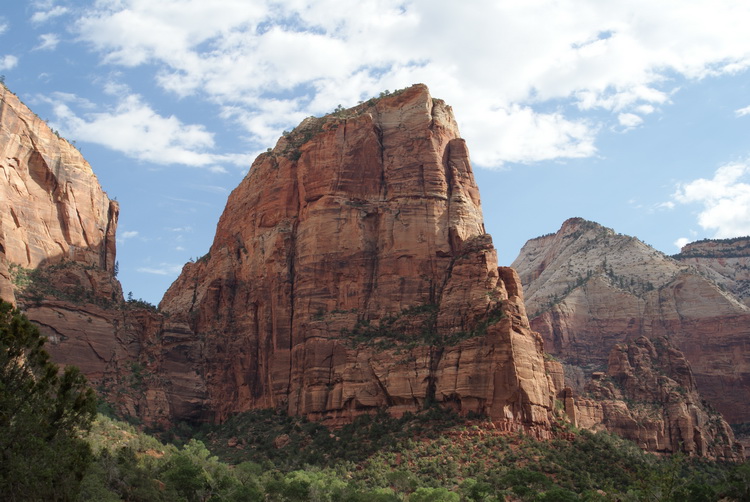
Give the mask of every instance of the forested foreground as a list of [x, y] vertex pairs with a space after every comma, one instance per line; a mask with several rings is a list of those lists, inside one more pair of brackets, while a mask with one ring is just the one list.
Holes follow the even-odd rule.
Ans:
[[79, 500], [302, 501], [522, 501], [627, 500], [680, 501], [750, 500], [750, 464], [732, 465], [691, 460], [684, 457], [657, 458], [612, 435], [580, 432], [562, 440], [537, 441], [521, 435], [503, 435], [481, 420], [462, 423], [454, 416], [436, 410], [398, 420], [382, 416], [360, 419], [354, 424], [332, 432], [317, 424], [266, 412], [245, 413], [226, 424], [197, 431], [196, 436], [179, 446], [164, 444], [129, 425], [99, 416], [88, 439], [96, 455], [82, 482]]
[[15, 501], [48, 500], [113, 501], [497, 501], [640, 500], [681, 501], [750, 500], [750, 464], [717, 464], [678, 456], [663, 458], [643, 453], [631, 443], [607, 434], [561, 429], [558, 440], [541, 442], [519, 434], [502, 433], [480, 417], [465, 420], [437, 408], [396, 419], [383, 415], [359, 418], [355, 423], [333, 431], [304, 420], [264, 410], [237, 415], [222, 425], [193, 428], [183, 424], [169, 431], [158, 431], [159, 439], [121, 421], [96, 412], [96, 398], [81, 375], [71, 367], [62, 372], [50, 362], [37, 329], [7, 303], [0, 303], [0, 499]]

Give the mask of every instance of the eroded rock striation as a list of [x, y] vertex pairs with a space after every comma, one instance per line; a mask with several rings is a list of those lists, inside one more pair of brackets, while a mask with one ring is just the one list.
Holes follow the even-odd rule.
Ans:
[[560, 357], [566, 365], [566, 377], [580, 376], [577, 382], [569, 377], [568, 384], [580, 393], [587, 376], [593, 371], [605, 371], [612, 350], [615, 346], [644, 336], [652, 340], [665, 337], [684, 354], [691, 367], [700, 394], [721, 412], [730, 423], [750, 422], [750, 351], [746, 349], [750, 327], [750, 309], [726, 287], [720, 287], [709, 274], [701, 272], [685, 260], [676, 260], [666, 256], [635, 238], [622, 235], [595, 223], [575, 218], [565, 222], [557, 233], [531, 240], [524, 247], [512, 266], [517, 270], [524, 286], [532, 328], [543, 335], [546, 350]]
[[461, 139], [449, 105], [431, 97], [425, 85], [417, 85], [393, 95], [320, 118], [310, 118], [279, 140], [274, 149], [258, 157], [246, 177], [230, 196], [208, 256], [186, 266], [164, 297], [159, 308], [190, 326], [203, 358], [196, 368], [195, 386], [205, 386], [205, 401], [177, 402], [178, 407], [192, 408], [195, 416], [210, 408], [218, 421], [231, 413], [257, 408], [275, 408], [331, 423], [343, 423], [363, 413], [385, 408], [394, 414], [419, 410], [432, 401], [464, 413], [477, 412], [544, 434], [548, 430], [554, 390], [545, 370], [541, 339], [529, 328], [518, 278], [513, 270], [499, 267], [491, 240], [484, 230], [480, 201], [465, 142]]
[[[230, 197], [209, 254], [186, 267], [162, 300], [162, 313], [125, 301], [115, 274], [115, 232], [119, 207], [106, 196], [86, 161], [4, 88], [0, 105], [0, 195], [5, 203], [0, 208], [0, 296], [18, 302], [49, 339], [48, 348], [57, 363], [78, 365], [96, 387], [122, 413], [154, 426], [184, 421], [219, 421], [236, 412], [267, 407], [336, 425], [382, 408], [397, 416], [435, 403], [464, 413], [486, 413], [504, 430], [524, 429], [540, 437], [550, 437], [556, 396], [563, 398], [567, 412], [583, 426], [618, 429], [618, 424], [642, 419], [630, 409], [622, 417], [616, 413], [643, 366], [644, 356], [629, 360], [633, 370], [609, 375], [620, 387], [590, 383], [585, 389], [599, 400], [574, 399], [560, 363], [544, 358], [542, 337], [531, 329], [526, 313], [520, 278], [512, 268], [499, 267], [491, 238], [485, 233], [477, 188], [464, 141], [460, 138], [450, 107], [431, 97], [426, 87], [421, 85], [320, 118], [309, 118], [256, 160], [248, 175]], [[569, 361], [603, 365], [611, 347], [629, 337], [618, 332], [592, 344], [578, 329], [589, 321], [572, 298], [583, 286], [587, 308], [604, 314], [613, 290], [632, 317], [645, 308], [638, 301], [681, 278], [679, 299], [695, 294], [687, 266], [660, 267], [660, 255], [635, 240], [620, 242], [633, 263], [601, 263], [595, 270], [574, 259], [575, 249], [559, 243], [576, 242], [593, 249], [593, 236], [614, 233], [583, 221], [571, 221], [563, 235], [532, 247], [521, 273], [546, 280], [529, 284], [530, 302], [550, 346]], [[705, 429], [712, 414], [696, 404], [692, 381], [658, 379], [653, 387], [669, 410], [646, 432], [620, 431], [651, 449], [670, 452], [692, 426], [695, 433], [690, 453], [729, 459], [730, 454], [710, 442], [726, 428]], [[650, 273], [628, 282], [618, 278], [618, 271], [647, 264]], [[562, 258], [571, 260], [575, 281], [555, 271]], [[683, 386], [692, 400], [677, 411], [673, 397]], [[577, 375], [582, 392], [587, 374], [570, 365], [568, 380]], [[725, 310], [732, 313], [737, 302], [717, 288], [713, 293], [729, 302]], [[604, 326], [622, 326], [618, 314], [605, 317]], [[649, 361], [662, 357], [646, 346]], [[617, 345], [612, 353], [631, 354]]]
[[744, 461], [743, 448], [735, 439], [730, 427], [720, 414], [699, 396], [690, 366], [683, 354], [664, 337], [653, 339], [639, 337], [627, 343], [615, 345], [610, 352], [607, 371], [594, 373], [586, 386], [584, 395], [565, 403], [576, 426], [597, 430], [605, 429], [633, 441], [646, 451], [661, 453], [681, 452], [688, 455], [728, 461]]

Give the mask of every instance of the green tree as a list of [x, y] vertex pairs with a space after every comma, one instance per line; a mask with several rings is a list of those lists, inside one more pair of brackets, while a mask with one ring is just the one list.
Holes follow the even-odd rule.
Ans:
[[421, 487], [408, 497], [408, 502], [459, 502], [460, 497], [457, 493], [448, 491], [446, 488], [437, 488]]
[[91, 460], [90, 447], [81, 437], [90, 427], [96, 412], [96, 397], [77, 368], [68, 366], [61, 374], [43, 347], [45, 340], [34, 325], [9, 303], [0, 300], [0, 490], [5, 500], [69, 500], [75, 497], [81, 480]]

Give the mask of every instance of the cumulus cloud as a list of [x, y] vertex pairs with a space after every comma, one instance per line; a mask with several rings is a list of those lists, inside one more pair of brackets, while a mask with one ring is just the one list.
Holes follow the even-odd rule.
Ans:
[[[471, 141], [473, 159], [486, 166], [595, 155], [595, 134], [602, 128], [600, 111], [611, 113], [608, 120], [631, 128], [641, 123], [645, 115], [668, 103], [676, 85], [669, 80], [675, 76], [692, 79], [742, 71], [750, 66], [750, 4], [728, 0], [712, 2], [710, 8], [699, 2], [631, 0], [578, 2], [574, 11], [566, 1], [542, 0], [531, 2], [451, 2], [447, 0], [300, 1], [190, 0], [97, 2], [74, 25], [78, 37], [100, 53], [104, 61], [125, 67], [150, 65], [160, 86], [177, 96], [202, 95], [218, 105], [224, 117], [235, 120], [251, 134], [259, 148], [271, 145], [280, 132], [307, 116], [324, 114], [339, 104], [350, 105], [389, 89], [401, 88], [416, 82], [426, 82], [435, 96], [443, 98], [460, 111], [458, 118], [464, 136]], [[551, 112], [550, 108], [562, 99], [573, 104]]]
[[240, 166], [249, 164], [251, 160], [246, 154], [218, 154], [210, 151], [215, 147], [213, 134], [199, 124], [185, 124], [174, 116], [162, 116], [145, 103], [138, 94], [130, 94], [122, 97], [113, 109], [101, 112], [87, 112], [80, 116], [71, 107], [71, 103], [81, 103], [76, 96], [58, 93], [48, 100], [52, 103], [56, 119], [54, 124], [65, 136], [98, 144], [140, 160], [160, 164], [177, 164], [196, 167], [207, 167], [214, 171], [217, 164], [226, 163]]
[[746, 107], [742, 108], [735, 111], [735, 115], [738, 117], [747, 116], [745, 115], [750, 115], [750, 105]]
[[729, 163], [718, 168], [712, 179], [701, 178], [679, 185], [672, 198], [677, 202], [684, 204], [697, 204], [702, 207], [698, 215], [698, 223], [703, 229], [713, 231], [713, 238], [726, 238], [750, 235], [750, 163], [746, 162]]
[[0, 71], [14, 68], [18, 63], [18, 58], [13, 55], [6, 55], [1, 57], [0, 58]]

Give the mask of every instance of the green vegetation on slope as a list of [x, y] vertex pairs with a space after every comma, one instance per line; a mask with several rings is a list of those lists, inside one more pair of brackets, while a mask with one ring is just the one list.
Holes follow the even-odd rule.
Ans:
[[750, 495], [750, 464], [728, 465], [676, 457], [662, 458], [643, 453], [631, 443], [611, 435], [578, 432], [553, 441], [538, 441], [524, 435], [502, 433], [485, 420], [466, 421], [448, 412], [436, 409], [398, 419], [382, 415], [359, 418], [354, 424], [334, 430], [300, 419], [263, 411], [240, 414], [221, 426], [204, 426], [192, 438], [172, 436], [183, 446], [165, 445], [127, 425], [100, 416], [89, 438], [97, 455], [85, 476], [79, 500], [298, 501], [572, 501], [579, 500], [602, 501], [684, 501], [747, 500]]

